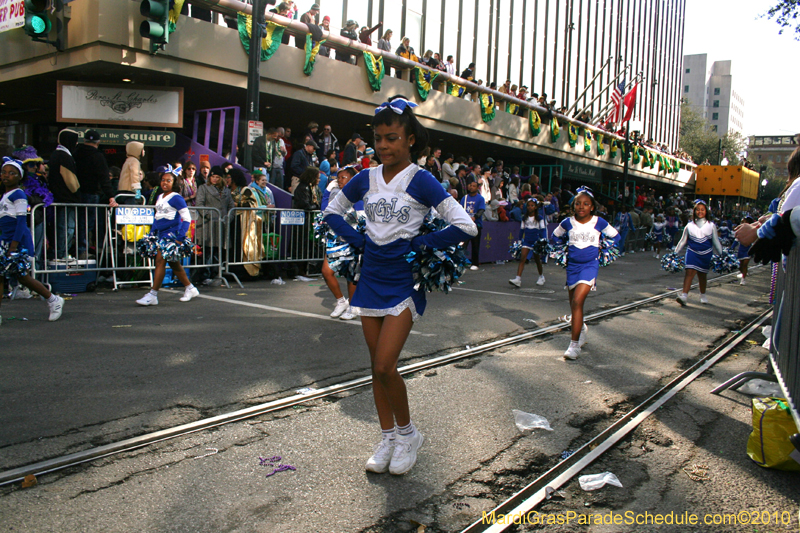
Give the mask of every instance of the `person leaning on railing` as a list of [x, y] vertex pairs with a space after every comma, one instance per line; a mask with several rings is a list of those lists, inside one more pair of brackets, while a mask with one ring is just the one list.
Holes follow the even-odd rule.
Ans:
[[[202, 207], [213, 208], [217, 210], [201, 210], [197, 212], [196, 243], [201, 245], [204, 255], [202, 259], [204, 264], [218, 263], [222, 247], [222, 240], [226, 230], [224, 224], [219, 235], [217, 235], [217, 227], [221, 221], [227, 222], [227, 212], [235, 207], [229, 191], [224, 185], [222, 177], [223, 172], [220, 166], [215, 166], [210, 171], [208, 181], [197, 188], [196, 207]], [[195, 281], [204, 281], [211, 277], [211, 272], [208, 268], [196, 270], [193, 276]]]

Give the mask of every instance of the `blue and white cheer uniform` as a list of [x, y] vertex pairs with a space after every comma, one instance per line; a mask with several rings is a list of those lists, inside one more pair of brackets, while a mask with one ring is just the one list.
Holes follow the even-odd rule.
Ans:
[[25, 249], [28, 255], [34, 254], [34, 248], [30, 231], [28, 227], [26, 218], [28, 205], [27, 197], [21, 189], [17, 188], [13, 190], [5, 193], [0, 201], [0, 241], [7, 246], [12, 242], [17, 242], [18, 246], [17, 250]]
[[675, 249], [675, 254], [680, 254], [685, 246], [686, 247], [685, 264], [685, 269], [693, 269], [702, 273], [707, 273], [709, 269], [712, 256], [712, 248], [718, 254], [722, 254], [722, 247], [717, 234], [716, 226], [705, 219], [699, 219], [696, 221], [690, 221], [685, 228], [682, 236], [678, 244]]
[[173, 192], [172, 193], [159, 195], [155, 207], [155, 220], [151, 230], [151, 234], [164, 238], [173, 237], [177, 240], [184, 240], [191, 223], [191, 216], [189, 210], [185, 201], [181, 195]]
[[[425, 307], [424, 291], [415, 290], [411, 266], [405, 259], [406, 254], [423, 246], [442, 249], [468, 240], [477, 234], [477, 228], [465, 211], [429, 172], [411, 163], [387, 184], [383, 176], [383, 165], [362, 171], [354, 177], [330, 203], [324, 213], [324, 219], [335, 232], [356, 248], [364, 248], [363, 264], [356, 291], [351, 301], [351, 311], [362, 316], [397, 316], [409, 307], [414, 321], [423, 314]], [[344, 217], [353, 204], [363, 199], [366, 219], [366, 235], [359, 233], [346, 222]], [[418, 235], [425, 216], [432, 207], [451, 225], [446, 228], [423, 236]]]
[[585, 284], [594, 288], [599, 269], [600, 240], [602, 235], [612, 238], [619, 243], [619, 232], [605, 220], [593, 215], [590, 220], [585, 223], [580, 223], [573, 217], [563, 220], [553, 233], [553, 237], [560, 240], [567, 239], [567, 285], [569, 289], [573, 289], [579, 284]]
[[547, 238], [547, 225], [546, 220], [542, 217], [538, 222], [535, 218], [535, 216], [529, 216], [521, 221], [520, 238], [522, 241], [522, 247], [529, 248], [533, 248], [537, 241]]
[[664, 231], [666, 224], [657, 222], [653, 226], [653, 233], [655, 237], [655, 242], [659, 242], [659, 243], [663, 242]]

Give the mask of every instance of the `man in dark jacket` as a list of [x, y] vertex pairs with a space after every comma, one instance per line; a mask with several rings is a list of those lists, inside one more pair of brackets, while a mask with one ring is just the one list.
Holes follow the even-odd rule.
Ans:
[[296, 180], [308, 167], [312, 165], [312, 153], [320, 147], [312, 140], [310, 139], [305, 142], [303, 149], [299, 150], [293, 155], [290, 167], [291, 172], [293, 177], [292, 181], [294, 189], [298, 180]]
[[[84, 143], [77, 145], [74, 155], [80, 189], [79, 195], [82, 203], [87, 204], [100, 204], [101, 192], [105, 201], [113, 201], [113, 193], [110, 183], [108, 166], [104, 155], [99, 149], [100, 134], [95, 130], [91, 129], [84, 133]], [[79, 259], [87, 259], [87, 233], [94, 232], [97, 240], [104, 235], [102, 223], [95, 228], [97, 219], [97, 208], [78, 208], [77, 224], [78, 246]]]
[[351, 142], [347, 144], [345, 148], [342, 161], [342, 165], [345, 166], [349, 164], [354, 164], [358, 162], [358, 147], [362, 138], [359, 133], [354, 133], [351, 138]]
[[[73, 154], [77, 144], [78, 133], [69, 129], [64, 129], [59, 133], [58, 140], [59, 144], [49, 159], [48, 186], [53, 195], [56, 204], [76, 204], [82, 202], [78, 191], [80, 186], [77, 176], [77, 170]], [[66, 258], [75, 235], [76, 215], [75, 209], [64, 206], [55, 206], [56, 227], [55, 254], [56, 258]]]

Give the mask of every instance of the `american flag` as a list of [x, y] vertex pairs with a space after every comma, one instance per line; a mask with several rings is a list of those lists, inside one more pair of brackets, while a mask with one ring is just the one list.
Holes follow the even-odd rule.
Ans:
[[623, 115], [623, 96], [625, 89], [626, 81], [624, 76], [622, 80], [613, 90], [611, 97], [614, 107], [611, 118], [613, 123], [617, 123], [621, 122]]

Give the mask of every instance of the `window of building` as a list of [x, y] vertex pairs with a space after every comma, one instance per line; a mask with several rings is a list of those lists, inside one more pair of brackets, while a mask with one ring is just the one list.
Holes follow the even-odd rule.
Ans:
[[719, 113], [712, 113], [712, 120], [718, 120], [719, 118]]
[[689, 87], [690, 86], [686, 85], [684, 87], [684, 92], [687, 93], [689, 92]]
[[719, 108], [719, 100], [714, 100], [713, 103], [713, 107], [715, 108]]
[[720, 95], [720, 88], [714, 88], [714, 95]]
[[712, 125], [711, 127], [711, 131], [713, 132], [717, 132], [718, 130], [718, 126], [716, 125]]
[[690, 73], [690, 68], [686, 68], [685, 71], [685, 73], [688, 73], [686, 74]]

